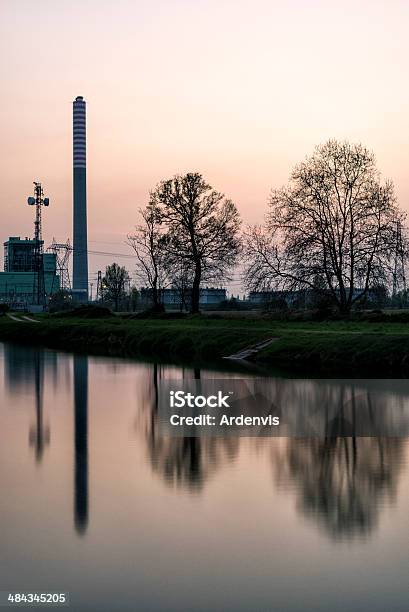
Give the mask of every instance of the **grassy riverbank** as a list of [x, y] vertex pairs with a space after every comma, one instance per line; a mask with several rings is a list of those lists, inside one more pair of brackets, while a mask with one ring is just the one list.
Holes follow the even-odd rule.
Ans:
[[16, 321], [5, 316], [0, 318], [0, 340], [41, 345], [53, 348], [99, 354], [144, 357], [169, 362], [214, 363], [244, 348], [270, 338], [276, 338], [270, 345], [249, 358], [266, 367], [282, 367], [293, 370], [314, 371], [336, 376], [347, 372], [356, 376], [381, 375], [392, 377], [409, 375], [409, 324], [394, 322], [377, 322], [330, 321], [316, 322], [276, 321], [267, 319], [221, 318], [206, 316], [187, 317], [182, 319], [154, 318], [125, 319], [120, 317], [85, 319], [67, 316], [62, 317], [42, 315], [34, 323], [26, 320]]

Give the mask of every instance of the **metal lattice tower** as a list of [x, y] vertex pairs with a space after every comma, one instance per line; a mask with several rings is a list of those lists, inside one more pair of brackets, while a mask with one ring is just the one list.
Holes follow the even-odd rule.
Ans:
[[35, 230], [34, 237], [34, 242], [35, 242], [33, 255], [34, 263], [35, 277], [33, 291], [34, 304], [38, 305], [45, 305], [45, 299], [44, 271], [43, 258], [43, 247], [42, 234], [41, 211], [41, 206], [49, 206], [49, 199], [44, 197], [44, 192], [41, 183], [37, 182], [34, 182], [34, 197], [30, 196], [28, 199], [28, 205], [35, 205], [36, 209], [36, 215], [34, 225]]
[[402, 235], [402, 226], [400, 221], [396, 221], [396, 242], [394, 264], [392, 296], [396, 296], [401, 292], [405, 293], [406, 291], [405, 255], [405, 250]]
[[97, 285], [96, 298], [97, 302], [99, 300], [103, 301], [103, 296], [102, 277], [102, 271], [98, 271], [97, 276]]
[[57, 269], [60, 279], [60, 289], [64, 291], [71, 291], [71, 285], [69, 271], [69, 260], [72, 250], [69, 239], [67, 239], [66, 243], [57, 243], [54, 237], [52, 244], [48, 247], [47, 251], [55, 254], [56, 258], [56, 265]]

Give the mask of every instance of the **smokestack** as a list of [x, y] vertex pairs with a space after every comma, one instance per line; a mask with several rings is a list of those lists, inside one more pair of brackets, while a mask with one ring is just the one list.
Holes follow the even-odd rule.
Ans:
[[77, 96], [73, 103], [73, 295], [74, 299], [83, 302], [88, 301], [88, 265], [87, 242], [87, 209], [86, 186], [86, 103], [82, 96]]

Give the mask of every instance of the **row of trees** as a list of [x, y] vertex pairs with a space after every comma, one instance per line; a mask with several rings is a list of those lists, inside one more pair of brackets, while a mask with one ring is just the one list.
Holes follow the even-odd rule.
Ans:
[[[397, 206], [392, 181], [382, 182], [372, 153], [363, 146], [332, 140], [314, 149], [314, 153], [293, 170], [288, 186], [271, 192], [268, 211], [264, 225], [251, 227], [240, 233], [241, 221], [235, 204], [213, 188], [197, 173], [190, 173], [161, 182], [151, 194], [147, 207], [140, 210], [140, 222], [128, 239], [136, 254], [138, 279], [142, 285], [150, 288], [154, 308], [160, 308], [161, 289], [169, 285], [182, 291], [188, 287], [191, 297], [191, 312], [199, 312], [200, 284], [228, 280], [232, 269], [241, 255], [244, 284], [248, 290], [286, 290], [309, 289], [320, 292], [344, 313], [349, 312], [355, 303], [363, 300], [370, 290], [392, 284], [391, 279], [396, 280], [396, 260], [404, 262], [409, 251], [406, 239], [401, 230], [406, 215]], [[124, 282], [119, 269], [114, 269], [113, 276]]]

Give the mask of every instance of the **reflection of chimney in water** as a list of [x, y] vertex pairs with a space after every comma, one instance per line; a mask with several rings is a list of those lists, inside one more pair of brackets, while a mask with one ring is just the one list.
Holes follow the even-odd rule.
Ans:
[[80, 535], [85, 533], [88, 523], [88, 358], [84, 356], [80, 356], [74, 355], [73, 359], [74, 371], [74, 398], [75, 440], [74, 497], [74, 516], [75, 528]]

